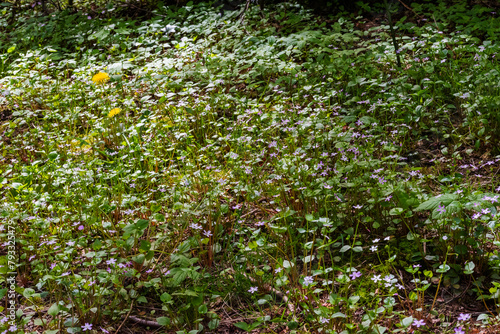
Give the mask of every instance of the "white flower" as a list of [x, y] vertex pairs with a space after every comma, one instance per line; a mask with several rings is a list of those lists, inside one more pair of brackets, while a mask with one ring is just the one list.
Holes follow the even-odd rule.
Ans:
[[253, 294], [253, 293], [258, 291], [258, 288], [256, 287], [251, 287], [248, 291], [248, 292]]
[[173, 25], [167, 24], [169, 25], [167, 25], [162, 29], [160, 30], [166, 32], [168, 34], [175, 32], [175, 30], [177, 27]]

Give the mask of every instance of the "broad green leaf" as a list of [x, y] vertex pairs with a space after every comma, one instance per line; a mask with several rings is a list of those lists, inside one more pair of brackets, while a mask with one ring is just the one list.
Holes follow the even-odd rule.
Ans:
[[420, 204], [414, 211], [433, 210], [435, 209], [441, 204], [446, 207], [449, 204], [456, 199], [458, 195], [454, 194], [445, 194], [441, 196], [436, 196]]

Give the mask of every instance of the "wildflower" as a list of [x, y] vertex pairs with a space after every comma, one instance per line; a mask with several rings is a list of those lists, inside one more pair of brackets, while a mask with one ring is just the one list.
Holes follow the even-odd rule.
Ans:
[[306, 286], [307, 286], [313, 283], [314, 281], [314, 280], [312, 276], [307, 276], [304, 278], [303, 285]]
[[462, 312], [458, 318], [458, 321], [465, 321], [469, 320], [471, 316], [469, 315], [471, 314], [464, 314]]
[[455, 331], [454, 334], [465, 334], [464, 330], [463, 332], [463, 327], [460, 326], [460, 327], [455, 328], [454, 331]]
[[378, 238], [375, 239], [371, 242], [376, 243], [380, 241], [380, 239]]
[[375, 275], [371, 278], [372, 282], [373, 280], [376, 284], [377, 282], [382, 280], [381, 277], [381, 275]]
[[441, 214], [445, 212], [446, 212], [446, 210], [444, 206], [439, 205], [437, 209], [437, 212]]
[[84, 326], [82, 326], [82, 331], [92, 330], [92, 324], [87, 323], [86, 322]]
[[258, 288], [256, 287], [251, 287], [248, 291], [248, 292], [253, 294], [253, 293], [258, 291]]
[[121, 109], [119, 108], [115, 108], [113, 109], [109, 112], [108, 117], [110, 118], [120, 113], [121, 111]]
[[374, 252], [378, 250], [378, 246], [375, 245], [370, 247], [370, 251]]
[[353, 208], [360, 209], [363, 207], [360, 205], [356, 205], [354, 206], [353, 207]]
[[12, 325], [9, 327], [9, 331], [12, 332], [14, 332], [18, 329], [16, 325], [14, 325], [16, 324]]
[[356, 271], [354, 271], [354, 272], [349, 275], [349, 277], [352, 279], [350, 280], [354, 280], [362, 275], [360, 272]]
[[209, 230], [205, 231], [203, 233], [207, 238], [213, 235], [211, 231]]
[[163, 31], [167, 34], [173, 33], [177, 27], [178, 26], [167, 24], [169, 25], [167, 25], [163, 28], [160, 30]]
[[321, 317], [320, 319], [320, 323], [326, 324], [324, 323], [329, 323], [329, 319], [328, 319]]
[[190, 227], [193, 229], [202, 229], [201, 225], [200, 225], [196, 223], [192, 223], [191, 225], [190, 223]]
[[425, 321], [423, 320], [414, 320], [413, 325], [417, 327], [418, 328], [422, 326], [425, 326]]
[[98, 73], [92, 77], [92, 81], [96, 84], [100, 84], [105, 83], [108, 79], [109, 81], [109, 76], [107, 73], [103, 72], [100, 72]]

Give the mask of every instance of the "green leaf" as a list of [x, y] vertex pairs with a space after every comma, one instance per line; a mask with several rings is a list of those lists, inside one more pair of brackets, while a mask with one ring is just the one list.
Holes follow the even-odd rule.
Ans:
[[188, 272], [186, 269], [187, 268], [174, 268], [170, 270], [173, 275], [172, 280], [173, 280], [172, 284], [175, 286], [177, 286], [187, 278]]
[[466, 254], [468, 250], [467, 251], [467, 246], [463, 245], [456, 245], [454, 248], [455, 252], [461, 255], [462, 255]]
[[153, 213], [155, 213], [159, 211], [160, 209], [161, 211], [162, 206], [158, 204], [152, 204], [150, 208]]
[[170, 323], [170, 318], [166, 317], [160, 317], [156, 318], [157, 323], [162, 326], [168, 326]]
[[173, 297], [169, 294], [165, 292], [166, 293], [164, 293], [160, 296], [160, 300], [165, 303], [167, 303], [171, 302], [172, 298]]
[[145, 255], [143, 254], [139, 254], [137, 255], [132, 257], [132, 260], [137, 263], [139, 264], [143, 264], [145, 260]]
[[313, 255], [308, 256], [304, 257], [304, 261], [303, 259], [304, 264], [308, 263], [314, 260], [315, 258], [315, 256]]
[[56, 159], [58, 156], [58, 152], [54, 151], [53, 151], [49, 153], [48, 156], [49, 159], [52, 160]]
[[151, 243], [149, 241], [145, 240], [142, 240], [140, 241], [140, 245], [139, 249], [147, 252], [148, 251], [149, 251], [151, 247]]
[[159, 222], [165, 222], [166, 220], [164, 215], [159, 213], [155, 213], [154, 216], [154, 220], [158, 221]]
[[247, 323], [243, 322], [238, 322], [240, 323], [235, 323], [234, 326], [236, 326], [236, 327], [241, 329], [245, 331], [248, 331], [249, 327]]
[[413, 318], [411, 315], [410, 317], [408, 317], [404, 318], [401, 322], [402, 327], [405, 328], [409, 327], [412, 323], [414, 319]]
[[51, 305], [47, 312], [50, 315], [54, 317], [59, 313], [60, 309], [58, 303], [55, 303]]
[[420, 204], [414, 211], [434, 210], [435, 209], [441, 204], [445, 206], [449, 204], [457, 198], [457, 194], [445, 194], [441, 196], [436, 196]]
[[467, 263], [466, 264], [464, 268], [464, 273], [467, 274], [472, 274], [474, 270], [475, 266], [475, 265], [472, 261]]
[[403, 213], [404, 211], [404, 209], [400, 207], [395, 207], [397, 208], [392, 208], [389, 212], [390, 215], [399, 215]]
[[440, 265], [436, 271], [438, 273], [446, 273], [448, 270], [449, 272], [450, 266], [446, 264], [441, 264], [443, 265]]
[[341, 253], [343, 253], [349, 250], [350, 248], [351, 250], [351, 246], [350, 245], [347, 245], [343, 246], [340, 250]]
[[28, 288], [26, 288], [22, 293], [22, 295], [26, 298], [30, 298], [36, 293], [34, 289]]

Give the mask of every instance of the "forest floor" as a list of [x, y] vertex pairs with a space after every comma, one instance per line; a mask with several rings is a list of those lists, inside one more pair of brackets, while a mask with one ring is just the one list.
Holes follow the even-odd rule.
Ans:
[[500, 198], [500, 79], [499, 52], [500, 22], [497, 2], [415, 2], [410, 6], [399, 0], [392, 7], [393, 33], [384, 7], [359, 3], [355, 13], [339, 12], [324, 17], [290, 1], [261, 9], [252, 3], [246, 11], [221, 11], [207, 3], [145, 10], [149, 17], [136, 17], [140, 5], [97, 5], [72, 12], [48, 8], [50, 15], [42, 15], [40, 5], [29, 5], [10, 22], [8, 5], [0, 4], [0, 136], [0, 211], [1, 333], [353, 333], [500, 333], [500, 244], [498, 203]]

